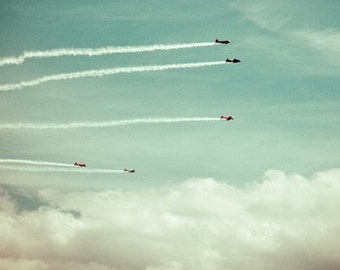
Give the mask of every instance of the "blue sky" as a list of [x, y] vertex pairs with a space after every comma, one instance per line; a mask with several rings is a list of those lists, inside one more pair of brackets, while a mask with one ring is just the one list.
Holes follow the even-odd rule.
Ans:
[[[173, 50], [93, 56], [68, 56], [26, 59], [22, 64], [0, 66], [0, 88], [7, 84], [14, 84], [56, 74], [127, 67], [223, 61], [227, 58], [238, 58], [243, 61], [239, 64], [148, 72], [125, 73], [106, 76], [51, 81], [18, 89], [0, 92], [0, 181], [3, 207], [16, 223], [22, 207], [29, 208], [27, 215], [36, 215], [38, 210], [46, 223], [51, 209], [68, 220], [91, 227], [93, 219], [83, 220], [73, 213], [87, 212], [87, 205], [71, 206], [73, 202], [63, 208], [61, 201], [71, 193], [81, 201], [87, 196], [97, 205], [97, 197], [112, 191], [111, 198], [116, 198], [117, 192], [123, 192], [122, 199], [131, 200], [128, 190], [134, 190], [133, 203], [140, 202], [144, 210], [152, 212], [156, 219], [162, 215], [150, 205], [146, 190], [156, 192], [154, 204], [163, 196], [170, 196], [172, 191], [193, 200], [184, 215], [198, 223], [192, 210], [196, 200], [188, 190], [195, 189], [197, 179], [197, 188], [214, 183], [247, 195], [247, 186], [258, 185], [266, 187], [266, 179], [271, 183], [277, 181], [276, 177], [287, 179], [298, 185], [301, 178], [319, 195], [319, 187], [312, 182], [327, 174], [332, 181], [330, 186], [338, 191], [340, 132], [339, 124], [340, 116], [340, 45], [339, 14], [340, 4], [336, 1], [155, 1], [104, 1], [1, 1], [0, 6], [0, 60], [21, 55], [25, 51], [46, 51], [65, 48], [92, 48], [138, 46], [212, 42], [217, 38], [231, 40], [232, 44]], [[128, 119], [218, 117], [222, 114], [233, 115], [236, 120], [229, 122], [220, 121], [141, 124], [114, 127], [55, 130], [6, 129], [1, 126], [20, 123], [41, 124], [58, 124], [74, 122], [102, 122]], [[66, 168], [63, 173], [54, 166], [5, 161], [5, 159], [50, 162], [72, 165], [76, 161], [86, 163], [88, 169], [109, 170], [136, 169], [137, 174], [81, 173], [75, 168]], [[135, 269], [187, 269], [188, 261], [182, 257], [164, 257], [162, 262], [143, 260], [128, 265]], [[222, 252], [218, 245], [204, 255], [220, 262], [210, 269], [226, 269], [225, 259], [216, 255]], [[42, 269], [58, 269], [40, 255], [31, 255], [22, 258], [29, 264], [42, 261]], [[96, 261], [105, 269], [120, 268], [111, 261]], [[192, 269], [209, 269], [197, 260]], [[180, 243], [181, 230], [173, 232], [178, 240], [171, 248]], [[236, 257], [231, 269], [245, 269], [238, 265]], [[296, 203], [306, 211], [314, 207]], [[121, 221], [117, 213], [117, 219], [109, 221], [117, 225]], [[2, 257], [21, 258], [12, 254], [5, 256], [2, 249]], [[5, 259], [9, 266], [19, 262]], [[107, 218], [105, 214], [96, 218], [103, 221]], [[339, 221], [332, 220], [331, 224], [338, 227]], [[283, 180], [283, 190], [290, 190]], [[282, 223], [277, 222], [274, 227], [281, 228]], [[30, 204], [40, 206], [30, 210]], [[239, 255], [245, 250], [241, 244]], [[265, 203], [261, 204], [261, 210], [266, 209]], [[265, 178], [273, 170], [277, 172]], [[132, 228], [128, 223], [126, 232]]]

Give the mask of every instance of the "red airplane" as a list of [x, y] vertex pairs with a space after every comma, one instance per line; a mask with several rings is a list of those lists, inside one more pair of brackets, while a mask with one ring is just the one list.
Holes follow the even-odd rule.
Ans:
[[133, 169], [134, 170], [124, 169], [124, 172], [129, 173], [135, 173], [135, 170]]
[[232, 116], [223, 116], [222, 114], [221, 118], [222, 120], [225, 119], [227, 121], [234, 120], [234, 117]]
[[74, 165], [75, 166], [82, 167], [86, 167], [86, 164], [79, 163], [75, 162]]
[[226, 62], [229, 63], [238, 63], [242, 61], [238, 59], [237, 59], [226, 59]]
[[217, 43], [224, 44], [228, 44], [232, 42], [229, 40], [221, 41], [217, 39], [214, 41]]

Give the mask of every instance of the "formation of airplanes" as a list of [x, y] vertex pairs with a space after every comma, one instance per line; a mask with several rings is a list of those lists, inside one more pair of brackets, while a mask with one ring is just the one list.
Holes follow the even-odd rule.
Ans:
[[[75, 162], [74, 165], [74, 166], [81, 167], [86, 167], [86, 164], [82, 163]], [[132, 169], [124, 169], [124, 172], [129, 173], [135, 173], [135, 169], [130, 170]]]
[[[234, 120], [234, 117], [231, 115], [225, 115], [227, 116], [222, 115], [221, 114], [220, 119], [223, 120], [227, 121]], [[125, 167], [123, 171], [126, 173], [134, 173], [137, 171], [134, 169], [125, 169]], [[74, 165], [75, 166], [82, 167], [86, 167], [86, 164], [82, 163], [75, 162]]]
[[[227, 45], [228, 44], [232, 42], [229, 40], [225, 40], [221, 41], [217, 39], [215, 39], [215, 42], [218, 43]], [[233, 59], [226, 59], [226, 62], [229, 63], [238, 63], [242, 61], [240, 60], [235, 58]]]
[[[234, 120], [234, 117], [230, 115], [225, 115], [227, 116], [221, 115], [220, 119], [222, 120], [229, 121]], [[224, 44], [226, 45], [228, 44], [232, 42], [229, 40], [220, 40], [216, 39], [215, 42], [220, 44]], [[238, 63], [242, 61], [236, 58], [232, 59], [227, 58], [226, 61], [228, 63]], [[74, 166], [81, 167], [86, 167], [86, 164], [82, 163], [75, 162], [74, 165]], [[126, 173], [135, 173], [135, 169], [124, 169], [123, 171]]]

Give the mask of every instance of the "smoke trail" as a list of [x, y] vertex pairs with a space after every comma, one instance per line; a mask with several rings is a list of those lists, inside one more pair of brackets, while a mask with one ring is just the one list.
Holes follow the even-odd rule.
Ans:
[[105, 174], [122, 173], [126, 173], [122, 170], [102, 169], [98, 169], [78, 168], [62, 168], [54, 167], [56, 168], [50, 167], [28, 167], [24, 166], [24, 167], [20, 166], [10, 165], [0, 165], [0, 170], [6, 170], [30, 172], [60, 172], [65, 173], [63, 172], [82, 173]]
[[190, 48], [211, 46], [215, 44], [214, 42], [203, 42], [199, 43], [172, 44], [159, 44], [143, 46], [125, 46], [115, 47], [111, 46], [98, 48], [63, 48], [44, 51], [25, 51], [20, 55], [16, 57], [15, 56], [3, 58], [0, 59], [0, 66], [9, 65], [19, 65], [23, 63], [26, 59], [35, 58], [45, 58], [67, 56], [95, 56], [112, 54], [133, 53], [149, 52], [161, 50], [173, 50]]
[[73, 164], [59, 163], [54, 162], [38, 161], [29, 160], [11, 159], [0, 159], [0, 163], [6, 163], [23, 164], [35, 165], [48, 166], [54, 166], [67, 167], [71, 167], [75, 166]]
[[131, 67], [125, 67], [108, 69], [94, 70], [83, 71], [79, 72], [65, 73], [58, 74], [41, 77], [30, 81], [24, 81], [17, 83], [0, 85], [0, 91], [5, 91], [19, 89], [26, 87], [33, 86], [43, 83], [51, 81], [67, 80], [88, 77], [99, 77], [118, 74], [123, 73], [148, 72], [155, 71], [160, 71], [174, 69], [197, 68], [224, 64], [227, 62], [221, 61], [215, 62], [208, 62], [186, 63], [180, 64], [158, 65], [147, 66]]
[[100, 128], [121, 126], [139, 124], [155, 124], [168, 123], [191, 122], [196, 122], [219, 121], [221, 118], [211, 117], [202, 117], [186, 118], [180, 117], [182, 118], [152, 118], [138, 119], [122, 120], [118, 120], [98, 122], [80, 122], [60, 123], [62, 124], [56, 123], [28, 123], [6, 124], [0, 124], [0, 129], [34, 129], [38, 130], [55, 129], [66, 129], [89, 128]]
[[[123, 173], [123, 170], [102, 169], [80, 168], [74, 167], [74, 164], [61, 163], [41, 161], [28, 160], [14, 159], [0, 159], [0, 163], [10, 164], [12, 165], [0, 165], [0, 169], [9, 170], [27, 171], [36, 172], [69, 172], [90, 173]], [[19, 166], [13, 164], [36, 165], [40, 167], [35, 167]]]

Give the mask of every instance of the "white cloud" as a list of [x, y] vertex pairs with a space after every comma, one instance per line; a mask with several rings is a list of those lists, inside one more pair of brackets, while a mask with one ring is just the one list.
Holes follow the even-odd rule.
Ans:
[[[320, 173], [308, 179], [300, 175], [287, 175], [280, 171], [267, 171], [262, 182], [245, 187], [237, 187], [211, 179], [191, 179], [175, 186], [131, 191], [114, 190], [77, 192], [64, 192], [56, 190], [41, 190], [34, 194], [35, 200], [45, 203], [36, 209], [23, 211], [18, 202], [4, 187], [0, 202], [0, 257], [8, 265], [7, 269], [14, 269], [14, 265], [27, 265], [27, 269], [33, 265], [37, 265], [36, 269], [145, 269], [149, 270], [180, 269], [280, 269], [296, 270], [311, 269], [337, 269], [340, 265], [340, 217], [338, 209], [340, 202], [340, 168]], [[27, 191], [23, 191], [26, 197], [34, 198]]]
[[[305, 14], [315, 11], [313, 9], [308, 12], [305, 7], [295, 1], [281, 1], [283, 2], [265, 0], [260, 3], [255, 2], [251, 3], [242, 1], [235, 1], [231, 6], [242, 13], [245, 19], [261, 29], [275, 35], [267, 35], [261, 34], [261, 31], [255, 32], [252, 37], [247, 37], [244, 42], [251, 42], [253, 48], [258, 48], [259, 51], [265, 51], [267, 55], [274, 57], [276, 61], [285, 62], [291, 67], [293, 65], [297, 70], [302, 70], [308, 75], [339, 76], [340, 33], [338, 27], [331, 28], [328, 26], [320, 29], [321, 25], [313, 26], [310, 24], [303, 23], [303, 19], [299, 22], [299, 10]], [[319, 13], [318, 16], [323, 16]]]
[[291, 34], [292, 36], [298, 38], [302, 42], [308, 47], [322, 54], [330, 64], [334, 63], [336, 64], [340, 64], [340, 57], [339, 59], [340, 51], [340, 31], [337, 29], [327, 29], [320, 31], [313, 30], [309, 29], [310, 30], [300, 30], [292, 31]]
[[275, 32], [280, 31], [285, 28], [287, 24], [290, 20], [288, 15], [281, 11], [286, 8], [286, 2], [282, 2], [280, 3], [276, 1], [275, 2], [266, 0], [260, 2], [238, 1], [240, 0], [233, 2], [230, 6], [237, 10], [241, 12], [246, 20], [248, 20], [262, 29]]
[[48, 267], [47, 263], [37, 260], [16, 259], [8, 258], [0, 258], [0, 265], [2, 270], [44, 270], [48, 269]]

